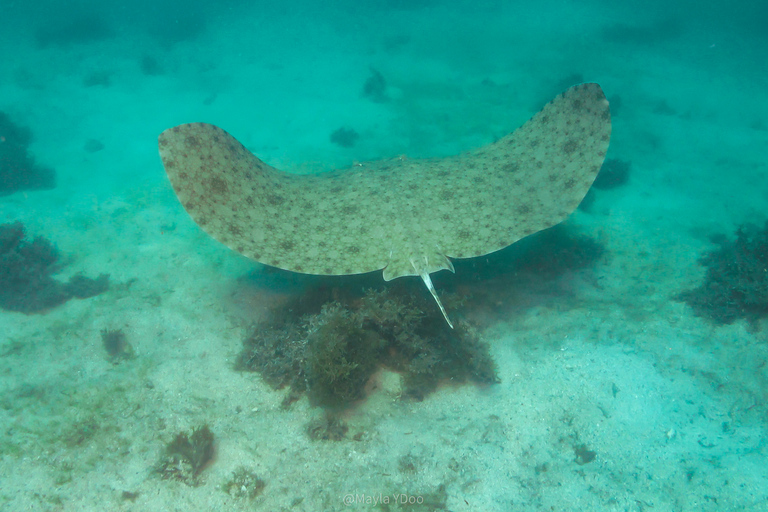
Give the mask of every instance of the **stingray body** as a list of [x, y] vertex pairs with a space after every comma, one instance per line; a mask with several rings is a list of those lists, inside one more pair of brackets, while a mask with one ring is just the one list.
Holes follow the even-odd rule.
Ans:
[[608, 102], [597, 83], [576, 85], [554, 99], [519, 129], [491, 144], [456, 156], [430, 159], [397, 158], [357, 164], [349, 168], [315, 175], [299, 175], [283, 172], [261, 161], [224, 130], [210, 124], [198, 123], [184, 124], [164, 131], [159, 138], [160, 155], [176, 195], [193, 220], [213, 238], [257, 262], [295, 272], [323, 275], [349, 275], [382, 269], [385, 281], [404, 276], [421, 276], [451, 325], [428, 275], [442, 269], [454, 270], [450, 258], [478, 257], [506, 247], [519, 239], [559, 223], [572, 213], [589, 189], [602, 164], [609, 143], [611, 126]]

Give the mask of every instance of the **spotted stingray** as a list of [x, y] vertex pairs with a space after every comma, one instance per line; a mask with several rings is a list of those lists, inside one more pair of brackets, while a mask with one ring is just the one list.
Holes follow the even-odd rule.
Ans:
[[401, 276], [420, 276], [436, 301], [448, 324], [452, 325], [429, 276], [440, 269], [454, 270], [450, 259], [478, 257], [504, 248], [520, 239], [561, 222], [576, 209], [593, 182], [601, 166], [609, 144], [611, 128], [609, 104], [598, 84], [588, 83], [572, 87], [556, 97], [519, 129], [495, 142], [463, 154], [442, 158], [412, 159], [402, 157], [361, 163], [345, 169], [314, 175], [300, 175], [283, 172], [263, 162], [221, 128], [205, 123], [185, 124], [168, 129], [159, 136], [160, 155], [176, 195], [193, 220], [213, 238], [253, 260], [289, 271], [321, 275], [350, 275], [382, 269], [386, 282]]

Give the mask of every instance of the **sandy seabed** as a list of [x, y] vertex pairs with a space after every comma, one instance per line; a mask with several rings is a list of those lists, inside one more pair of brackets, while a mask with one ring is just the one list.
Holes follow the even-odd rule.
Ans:
[[[767, 43], [761, 35], [680, 17], [680, 31], [668, 30], [650, 15], [624, 40], [609, 29], [631, 15], [586, 5], [553, 21], [533, 7], [458, 15], [449, 8], [425, 7], [370, 15], [332, 13], [308, 26], [301, 14], [279, 13], [271, 24], [254, 15], [212, 21], [197, 37], [163, 46], [129, 27], [106, 40], [39, 48], [21, 26], [9, 33], [17, 52], [0, 64], [0, 108], [36, 135], [30, 151], [59, 174], [56, 189], [0, 196], [0, 223], [22, 221], [31, 237], [44, 235], [57, 245], [66, 263], [58, 276], [110, 274], [111, 290], [91, 299], [73, 300], [40, 316], [0, 311], [0, 511], [204, 510], [701, 511], [768, 511], [766, 448], [767, 348], [764, 331], [741, 322], [717, 327], [671, 297], [700, 283], [705, 270], [696, 262], [716, 233], [731, 236], [740, 223], [765, 221], [768, 81], [757, 65]], [[303, 398], [287, 408], [281, 406], [287, 390], [271, 390], [257, 374], [236, 372], [232, 367], [253, 322], [265, 318], [276, 298], [300, 291], [273, 286], [269, 271], [217, 244], [198, 229], [176, 201], [157, 156], [156, 135], [181, 122], [204, 121], [221, 125], [271, 165], [302, 172], [322, 170], [366, 159], [398, 155], [443, 156], [485, 144], [518, 126], [572, 81], [599, 81], [614, 106], [612, 157], [632, 162], [632, 173], [627, 186], [599, 193], [589, 212], [578, 211], [565, 222], [604, 245], [607, 252], [595, 266], [566, 275], [567, 295], [497, 305], [480, 326], [498, 367], [499, 385], [444, 385], [421, 401], [404, 400], [400, 375], [377, 372], [368, 398], [342, 415], [350, 430], [342, 441], [315, 441], [307, 435], [307, 424], [324, 413]], [[168, 441], [204, 424], [215, 434], [215, 455], [194, 486], [158, 477], [155, 469]], [[101, 330], [123, 329], [136, 357], [114, 365], [104, 353]], [[239, 467], [254, 472], [267, 484], [256, 498], [239, 497], [228, 486]], [[377, 104], [360, 94], [372, 66], [386, 76], [388, 101]], [[343, 125], [361, 134], [353, 149], [332, 145], [328, 135]], [[149, 55], [159, 67], [155, 76], [139, 65]], [[82, 149], [90, 138], [105, 146], [95, 153]], [[103, 73], [104, 83], [92, 84], [94, 73]]]

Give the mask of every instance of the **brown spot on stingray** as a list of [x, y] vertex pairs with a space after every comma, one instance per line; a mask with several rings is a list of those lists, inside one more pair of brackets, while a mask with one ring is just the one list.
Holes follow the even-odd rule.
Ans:
[[518, 163], [516, 162], [510, 162], [508, 163], [507, 163], [502, 166], [502, 170], [506, 173], [510, 174], [514, 173], [518, 171], [520, 167]]
[[219, 195], [222, 195], [228, 193], [228, 186], [226, 181], [218, 177], [212, 177], [208, 182], [208, 186], [212, 193]]
[[229, 233], [234, 236], [238, 236], [242, 234], [242, 230], [241, 227], [235, 224], [229, 224], [228, 227]]
[[570, 140], [564, 144], [563, 149], [566, 154], [571, 154], [577, 150], [578, 148], [578, 142], [574, 140]]

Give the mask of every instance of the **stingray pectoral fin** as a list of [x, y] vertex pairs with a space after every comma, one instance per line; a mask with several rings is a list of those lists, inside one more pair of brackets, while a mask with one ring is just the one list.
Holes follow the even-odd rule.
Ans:
[[291, 271], [319, 275], [342, 275], [362, 273], [385, 268], [387, 260], [387, 246], [392, 235], [376, 227], [381, 224], [378, 203], [384, 195], [393, 201], [401, 191], [398, 187], [386, 188], [382, 184], [396, 168], [390, 170], [383, 176], [361, 172], [359, 167], [313, 175], [299, 175], [282, 171], [267, 164], [249, 151], [232, 136], [216, 126], [203, 123], [191, 123], [177, 126], [163, 132], [159, 138], [160, 155], [173, 188], [179, 200], [194, 221], [210, 236], [243, 255], [261, 263]]

